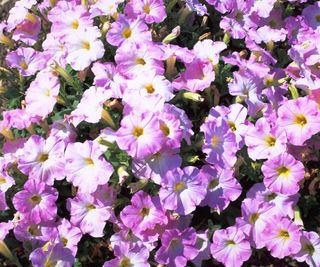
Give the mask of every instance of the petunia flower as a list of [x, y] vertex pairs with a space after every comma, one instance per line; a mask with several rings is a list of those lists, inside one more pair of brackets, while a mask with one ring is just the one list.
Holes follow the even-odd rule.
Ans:
[[300, 237], [301, 237], [301, 233], [297, 225], [293, 222], [285, 217], [273, 216], [268, 220], [267, 224], [264, 230], [261, 235], [262, 240], [264, 240], [265, 245], [270, 252], [272, 256], [281, 259], [287, 256], [293, 255], [299, 252], [301, 248]]
[[159, 120], [154, 114], [150, 112], [146, 112], [138, 114], [131, 112], [123, 117], [121, 122], [121, 126], [118, 130], [116, 134], [116, 140], [118, 145], [121, 149], [126, 151], [131, 156], [138, 159], [142, 159], [147, 157], [153, 154], [158, 152], [161, 148], [164, 137], [162, 132], [159, 126]]
[[161, 246], [158, 250], [155, 256], [155, 260], [160, 264], [164, 264], [169, 267], [181, 267], [186, 266], [187, 261], [195, 258], [199, 254], [198, 250], [196, 246], [197, 236], [194, 228], [189, 227], [181, 231], [177, 229], [166, 230], [161, 237]]
[[53, 137], [50, 137], [46, 140], [40, 136], [36, 135], [32, 135], [24, 145], [23, 150], [23, 155], [19, 156], [18, 165], [19, 170], [30, 177], [39, 181], [42, 181], [52, 186], [55, 179], [60, 180], [64, 178], [64, 171], [65, 165], [64, 152], [65, 146], [64, 142]]
[[235, 226], [231, 226], [226, 229], [216, 230], [213, 235], [213, 242], [210, 248], [213, 258], [224, 264], [226, 266], [231, 267], [235, 267], [242, 266], [242, 264], [250, 258], [252, 252], [251, 250], [250, 243], [246, 240], [246, 236], [240, 229]]
[[279, 155], [264, 162], [261, 168], [262, 172], [264, 176], [264, 183], [267, 188], [276, 193], [279, 193], [287, 195], [291, 195], [297, 193], [300, 189], [299, 185], [299, 181], [303, 180], [305, 172], [303, 164], [295, 159], [292, 155], [285, 153]]
[[99, 185], [103, 185], [107, 183], [109, 179], [113, 172], [113, 168], [110, 163], [105, 160], [102, 156], [103, 152], [98, 144], [92, 141], [87, 140], [83, 143], [76, 142], [68, 144], [65, 153], [66, 166], [66, 170], [67, 180], [75, 186], [79, 187], [79, 190], [84, 193], [91, 193], [95, 191]]
[[54, 220], [57, 214], [57, 210], [56, 201], [58, 197], [58, 191], [54, 188], [45, 184], [44, 182], [38, 181], [34, 179], [29, 179], [24, 185], [24, 189], [15, 194], [13, 198], [13, 204], [16, 210], [20, 212], [23, 217], [36, 223], [45, 222], [52, 220]]
[[173, 171], [169, 171], [166, 175], [164, 181], [162, 181], [160, 190], [159, 194], [161, 202], [164, 208], [175, 211], [179, 214], [184, 215], [190, 214], [200, 203], [204, 198], [206, 194], [206, 190], [204, 186], [199, 178], [199, 170], [195, 167], [189, 166], [182, 169], [178, 168]]
[[311, 267], [320, 265], [320, 240], [319, 236], [316, 232], [310, 231], [311, 232], [303, 231], [301, 237], [300, 242], [301, 240], [301, 249], [297, 254], [293, 255], [293, 258], [297, 260], [299, 262], [303, 262], [305, 261]]
[[125, 226], [132, 229], [133, 233], [138, 233], [144, 230], [154, 228], [157, 223], [162, 225], [167, 223], [167, 219], [165, 215], [165, 211], [162, 208], [158, 197], [152, 197], [142, 191], [138, 191], [132, 198], [131, 201], [131, 205], [125, 207], [120, 213], [120, 217]]
[[278, 118], [276, 123], [280, 129], [284, 129], [287, 135], [288, 140], [291, 144], [296, 145], [303, 145], [305, 141], [312, 137], [312, 136], [320, 131], [320, 114], [316, 102], [312, 100], [307, 97], [302, 97], [293, 100], [289, 100], [281, 106], [278, 110]]
[[60, 85], [58, 78], [49, 72], [39, 72], [36, 78], [30, 85], [26, 92], [26, 99], [25, 97], [26, 104], [26, 112], [32, 116], [38, 116], [44, 118], [48, 116], [53, 110], [55, 104], [56, 104], [59, 93]]
[[69, 35], [66, 39], [66, 47], [68, 51], [68, 54], [66, 58], [66, 62], [70, 64], [72, 68], [79, 71], [83, 70], [87, 67], [93, 62], [103, 57], [105, 50], [102, 41], [98, 39], [102, 35], [97, 27], [92, 27], [88, 28], [80, 29], [73, 33]]

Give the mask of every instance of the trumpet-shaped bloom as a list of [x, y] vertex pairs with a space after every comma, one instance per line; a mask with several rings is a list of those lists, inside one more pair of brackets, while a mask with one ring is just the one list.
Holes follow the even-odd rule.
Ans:
[[300, 98], [288, 101], [281, 106], [278, 110], [278, 115], [277, 124], [280, 129], [284, 129], [287, 135], [288, 140], [291, 144], [296, 145], [303, 145], [305, 141], [312, 137], [312, 136], [320, 131], [320, 115], [317, 103], [307, 97], [300, 97]]
[[26, 112], [32, 116], [38, 116], [44, 118], [51, 113], [57, 101], [57, 97], [59, 93], [60, 85], [58, 78], [55, 76], [46, 72], [42, 73], [40, 72], [30, 86], [26, 92], [26, 99], [25, 97], [26, 105]]
[[15, 194], [13, 198], [13, 204], [16, 210], [20, 212], [23, 217], [36, 223], [45, 222], [55, 219], [57, 214], [57, 210], [56, 201], [58, 197], [58, 191], [54, 188], [34, 179], [29, 179], [24, 185], [24, 189]]
[[121, 149], [127, 151], [128, 154], [133, 157], [139, 159], [145, 158], [153, 154], [158, 152], [161, 148], [164, 137], [162, 132], [159, 126], [159, 120], [153, 113], [149, 112], [145, 112], [140, 114], [136, 114], [131, 112], [131, 113], [125, 116], [124, 117], [121, 122], [121, 126], [118, 130], [116, 134], [116, 139], [117, 143]]
[[86, 140], [84, 143], [75, 142], [77, 143], [71, 143], [67, 146], [65, 154], [65, 158], [67, 163], [66, 168], [67, 180], [75, 186], [79, 187], [79, 191], [86, 193], [91, 193], [95, 191], [99, 185], [103, 185], [107, 183], [109, 179], [113, 172], [113, 167], [102, 156], [103, 152], [100, 147], [96, 142]]
[[66, 45], [68, 52], [67, 59], [66, 57], [66, 62], [70, 64], [74, 70], [83, 70], [87, 67], [93, 62], [103, 57], [105, 50], [102, 41], [98, 39], [101, 35], [100, 30], [96, 27], [80, 29], [76, 32], [68, 36], [66, 40]]
[[183, 169], [183, 170], [179, 168], [173, 171], [169, 171], [166, 175], [165, 179], [161, 184], [161, 188], [159, 194], [161, 202], [164, 208], [175, 211], [179, 214], [184, 215], [190, 214], [200, 203], [204, 198], [206, 194], [206, 190], [202, 182], [199, 178], [199, 171], [196, 167], [188, 166]]
[[232, 267], [236, 267], [241, 266], [244, 262], [250, 258], [252, 252], [251, 251], [250, 243], [246, 240], [246, 236], [240, 229], [235, 226], [231, 226], [226, 229], [216, 230], [213, 235], [213, 242], [210, 248], [213, 258], [224, 264], [225, 266]]
[[295, 259], [299, 262], [303, 262], [305, 261], [308, 265], [312, 267], [315, 266], [320, 266], [320, 240], [319, 235], [315, 232], [311, 231], [309, 232], [303, 231], [302, 234], [300, 241], [301, 241], [301, 250], [296, 254], [292, 257]]
[[196, 246], [197, 236], [195, 230], [192, 228], [187, 228], [181, 232], [177, 229], [166, 230], [161, 237], [161, 246], [157, 252], [155, 258], [158, 263], [164, 264], [169, 267], [181, 267], [186, 266], [187, 261], [195, 258], [198, 254], [198, 250]]
[[46, 140], [39, 136], [33, 134], [24, 145], [23, 151], [23, 155], [19, 156], [18, 165], [19, 170], [30, 177], [39, 181], [42, 181], [50, 185], [52, 185], [55, 179], [60, 180], [64, 178], [64, 169], [65, 165], [64, 152], [65, 146], [64, 142], [53, 137], [50, 137]]
[[301, 233], [297, 225], [293, 222], [285, 217], [274, 216], [269, 218], [268, 222], [263, 232], [261, 237], [264, 241], [267, 248], [270, 252], [273, 257], [279, 258], [283, 258], [287, 256], [295, 254], [299, 252], [301, 248], [300, 237], [301, 239]]
[[304, 178], [304, 173], [305, 173], [303, 164], [295, 159], [291, 154], [284, 153], [268, 160], [263, 164], [261, 169], [263, 173], [264, 177], [264, 183], [267, 188], [276, 193], [282, 193], [280, 194], [290, 195], [294, 194], [298, 192], [300, 188], [298, 183]]

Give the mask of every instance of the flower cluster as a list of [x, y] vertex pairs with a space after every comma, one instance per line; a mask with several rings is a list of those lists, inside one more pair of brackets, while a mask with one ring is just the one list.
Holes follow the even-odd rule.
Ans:
[[[170, 267], [221, 263], [228, 267], [238, 267], [248, 262], [255, 266], [256, 255], [268, 263], [304, 262], [312, 267], [320, 266], [319, 205], [319, 196], [320, 68], [320, 2], [301, 0], [278, 1], [274, 0], [247, 1], [243, 0], [177, 0], [173, 1], [155, 0], [18, 0], [10, 11], [7, 19], [0, 24], [0, 44], [7, 49], [4, 66], [0, 68], [1, 115], [0, 120], [1, 147], [0, 162], [0, 240], [14, 240], [24, 256], [12, 254], [5, 243], [0, 243], [0, 250], [13, 264], [39, 267], [96, 265], [105, 267], [154, 266], [158, 264]], [[309, 223], [308, 211], [317, 213]]]

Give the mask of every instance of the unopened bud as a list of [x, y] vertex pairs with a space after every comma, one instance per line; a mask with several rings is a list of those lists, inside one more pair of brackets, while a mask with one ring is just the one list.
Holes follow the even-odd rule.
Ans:
[[172, 41], [176, 39], [180, 34], [180, 26], [175, 27], [173, 30], [172, 30], [170, 34], [169, 34], [163, 39], [162, 43], [164, 44], [168, 44]]
[[119, 177], [119, 184], [122, 185], [129, 176], [130, 176], [128, 172], [127, 173], [127, 168], [125, 166], [121, 166], [117, 169], [117, 173]]
[[203, 96], [202, 98], [200, 94], [192, 92], [185, 92], [181, 95], [186, 99], [187, 99], [197, 102], [203, 102], [204, 100]]

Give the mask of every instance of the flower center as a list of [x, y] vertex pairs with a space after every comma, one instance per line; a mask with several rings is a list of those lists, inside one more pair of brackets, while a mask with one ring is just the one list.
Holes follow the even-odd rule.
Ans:
[[309, 255], [313, 255], [313, 254], [315, 250], [314, 246], [310, 243], [308, 243], [303, 246], [303, 251], [307, 252]]
[[149, 208], [143, 207], [140, 211], [140, 215], [143, 217], [145, 217], [149, 215], [150, 209]]
[[48, 154], [47, 153], [43, 153], [38, 156], [38, 161], [43, 163], [44, 162], [47, 160], [48, 160]]
[[94, 163], [92, 159], [90, 158], [85, 158], [84, 160], [86, 165], [94, 165]]
[[152, 84], [148, 84], [143, 87], [146, 89], [147, 93], [152, 94], [156, 91], [155, 90]]
[[249, 221], [252, 225], [253, 224], [259, 219], [259, 213], [252, 213], [249, 217]]
[[227, 246], [231, 245], [229, 246], [234, 246], [237, 244], [232, 240], [227, 240], [226, 243]]
[[126, 39], [130, 38], [132, 34], [132, 32], [130, 28], [128, 27], [127, 27], [123, 29], [122, 33], [122, 37]]
[[236, 127], [234, 122], [230, 121], [227, 122], [227, 123], [233, 132], [236, 131]]
[[31, 234], [29, 235], [36, 236], [40, 236], [42, 235], [39, 229], [36, 225], [33, 225], [29, 226], [27, 231], [29, 231], [27, 232]]
[[291, 172], [290, 169], [289, 170], [286, 166], [282, 166], [278, 168], [277, 167], [277, 171], [276, 169], [278, 176], [283, 176], [288, 177]]
[[320, 14], [319, 14], [315, 16], [316, 21], [319, 22], [320, 22]]
[[83, 41], [82, 44], [82, 48], [86, 50], [90, 50], [90, 43], [87, 41]]
[[208, 187], [209, 189], [213, 189], [217, 187], [219, 184], [219, 180], [216, 178], [215, 178], [209, 182]]
[[146, 14], [149, 14], [150, 12], [150, 5], [146, 4], [147, 5], [144, 5], [143, 9]]
[[269, 22], [269, 26], [274, 29], [276, 28], [277, 24], [278, 23], [274, 20], [272, 20]]
[[85, 206], [87, 210], [88, 211], [90, 211], [97, 208], [91, 203], [90, 203]]
[[71, 27], [76, 30], [77, 28], [78, 30], [79, 24], [78, 20], [73, 20], [71, 24]]
[[174, 187], [174, 191], [176, 192], [180, 192], [187, 188], [185, 183], [183, 181], [179, 181], [181, 182], [176, 183]]
[[160, 128], [163, 133], [166, 137], [169, 136], [170, 132], [170, 130], [168, 126], [164, 123], [160, 123]]
[[68, 241], [68, 239], [64, 237], [61, 237], [61, 242], [63, 243], [64, 247], [67, 245]]
[[265, 139], [266, 142], [269, 147], [271, 147], [275, 146], [276, 139], [272, 136], [270, 135], [268, 135]]
[[30, 199], [31, 203], [34, 205], [38, 205], [41, 201], [42, 199], [40, 195], [33, 195]]
[[306, 118], [303, 114], [300, 114], [296, 115], [296, 116], [294, 120], [294, 123], [297, 124], [298, 124], [302, 127], [307, 124], [307, 120]]
[[0, 185], [5, 184], [6, 183], [6, 179], [4, 177], [0, 176]]
[[126, 257], [125, 257], [121, 260], [120, 265], [120, 267], [131, 267], [132, 265], [130, 259]]
[[219, 137], [215, 135], [211, 138], [211, 141], [212, 147], [216, 147], [218, 145], [219, 141]]
[[136, 64], [141, 65], [145, 65], [146, 63], [144, 59], [142, 58], [136, 58], [135, 61]]
[[285, 240], [289, 240], [290, 236], [288, 231], [287, 230], [281, 229], [278, 235], [278, 237], [280, 237], [284, 239]]
[[28, 69], [28, 65], [25, 60], [21, 60], [19, 64], [22, 69], [27, 70]]
[[142, 134], [143, 136], [144, 130], [144, 129], [140, 127], [135, 127], [132, 132], [133, 135], [137, 138], [141, 136]]
[[267, 200], [270, 201], [274, 200], [277, 196], [277, 194], [276, 193], [272, 193], [268, 195], [267, 196]]
[[238, 11], [235, 16], [236, 20], [238, 21], [242, 21], [243, 19], [243, 13], [240, 11]]

